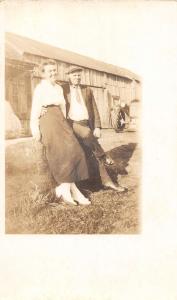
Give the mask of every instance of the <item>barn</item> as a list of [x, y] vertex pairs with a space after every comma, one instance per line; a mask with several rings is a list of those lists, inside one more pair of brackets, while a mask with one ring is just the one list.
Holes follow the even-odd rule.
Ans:
[[141, 80], [139, 76], [128, 70], [87, 57], [67, 50], [62, 49], [11, 33], [5, 33], [5, 71], [6, 93], [6, 100], [9, 101], [15, 113], [21, 121], [22, 129], [22, 136], [31, 136], [29, 125], [32, 97], [33, 91], [36, 85], [40, 80], [40, 75], [38, 72], [38, 66], [44, 61], [49, 58], [56, 60], [58, 69], [58, 79], [62, 84], [68, 81], [67, 75], [66, 73], [69, 65], [73, 64], [83, 68], [82, 83], [92, 88], [101, 118], [101, 124], [102, 128], [112, 128], [111, 115], [111, 111], [115, 104], [123, 102], [131, 108], [132, 114], [130, 117], [130, 121], [136, 118], [136, 110], [139, 105], [141, 98]]

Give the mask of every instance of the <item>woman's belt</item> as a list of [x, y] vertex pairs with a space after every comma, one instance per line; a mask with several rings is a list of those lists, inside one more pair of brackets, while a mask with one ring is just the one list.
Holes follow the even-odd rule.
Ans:
[[60, 106], [55, 104], [52, 104], [48, 105], [44, 105], [42, 106], [46, 108], [51, 107], [56, 107]]
[[77, 121], [70, 119], [68, 119], [69, 122], [73, 124], [74, 123], [76, 123], [84, 126], [88, 126], [89, 125], [89, 121], [87, 120], [83, 120]]

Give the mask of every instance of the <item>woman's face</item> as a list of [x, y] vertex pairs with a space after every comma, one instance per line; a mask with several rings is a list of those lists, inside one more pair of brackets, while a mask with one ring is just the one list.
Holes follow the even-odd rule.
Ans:
[[47, 80], [51, 82], [52, 84], [55, 83], [57, 74], [57, 66], [55, 65], [46, 65], [45, 67], [44, 65], [43, 77]]

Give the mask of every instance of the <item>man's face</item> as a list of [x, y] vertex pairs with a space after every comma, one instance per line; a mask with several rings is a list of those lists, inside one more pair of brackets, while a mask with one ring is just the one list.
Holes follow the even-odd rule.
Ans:
[[80, 84], [81, 80], [81, 72], [73, 72], [75, 73], [70, 73], [69, 76], [70, 81], [72, 85], [76, 85], [76, 86]]
[[53, 84], [54, 82], [55, 84], [57, 73], [57, 66], [55, 65], [48, 65], [44, 66], [44, 68], [43, 75], [46, 80], [51, 81], [49, 82]]

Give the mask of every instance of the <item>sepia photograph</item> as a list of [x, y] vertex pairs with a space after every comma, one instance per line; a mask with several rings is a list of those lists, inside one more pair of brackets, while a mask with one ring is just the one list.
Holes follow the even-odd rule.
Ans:
[[1, 0], [0, 5], [0, 91], [1, 95], [0, 108], [0, 184], [1, 188], [0, 207], [0, 300], [163, 300], [177, 300], [177, 240], [176, 236], [177, 220], [177, 81], [177, 1], [160, 1], [75, 0]]
[[[6, 233], [38, 233], [55, 234], [59, 233], [76, 234], [105, 234], [109, 233], [120, 234], [135, 234], [140, 232], [140, 212], [139, 205], [141, 162], [140, 140], [138, 136], [141, 117], [141, 101], [142, 79], [140, 75], [131, 70], [124, 68], [123, 62], [121, 65], [111, 64], [104, 61], [102, 53], [95, 58], [80, 54], [83, 49], [79, 49], [80, 53], [57, 47], [52, 44], [29, 38], [28, 26], [24, 23], [23, 35], [16, 33], [20, 28], [14, 32], [5, 32], [5, 107], [6, 195]], [[53, 35], [55, 44], [60, 45], [57, 28]], [[12, 31], [16, 22], [16, 18], [10, 22]], [[35, 36], [35, 32], [30, 31], [31, 35]]]

